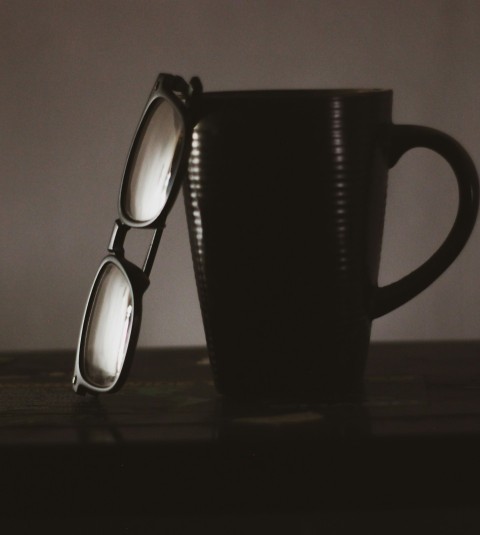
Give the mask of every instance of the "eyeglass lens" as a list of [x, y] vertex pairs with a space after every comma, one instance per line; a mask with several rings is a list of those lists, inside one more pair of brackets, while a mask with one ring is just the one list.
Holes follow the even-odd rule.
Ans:
[[133, 318], [133, 296], [131, 287], [123, 272], [114, 264], [110, 262], [105, 265], [99, 276], [94, 297], [85, 339], [84, 368], [85, 379], [95, 386], [104, 388], [112, 386], [120, 374], [128, 346]]
[[177, 154], [177, 150], [184, 134], [184, 128], [182, 118], [176, 108], [167, 100], [159, 98], [152, 104], [147, 112], [146, 117], [139, 135], [139, 141], [135, 147], [129, 174], [126, 178], [126, 191], [123, 210], [131, 220], [141, 223], [147, 223], [160, 215], [168, 199], [173, 181], [172, 170]]

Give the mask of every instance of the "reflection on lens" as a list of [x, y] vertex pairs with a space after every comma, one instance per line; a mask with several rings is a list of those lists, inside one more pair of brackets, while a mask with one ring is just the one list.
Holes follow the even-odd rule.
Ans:
[[179, 144], [184, 134], [183, 121], [176, 108], [167, 101], [162, 99], [157, 99], [147, 114], [132, 157], [132, 161], [126, 185], [126, 190], [123, 199], [124, 204], [123, 209], [130, 219], [141, 223], [147, 222], [159, 216], [168, 199], [172, 183], [172, 169]]
[[108, 263], [100, 274], [90, 316], [84, 344], [84, 369], [85, 379], [94, 386], [106, 388], [113, 385], [121, 372], [127, 349], [130, 336], [133, 317], [133, 297], [130, 285], [122, 271], [114, 263]]

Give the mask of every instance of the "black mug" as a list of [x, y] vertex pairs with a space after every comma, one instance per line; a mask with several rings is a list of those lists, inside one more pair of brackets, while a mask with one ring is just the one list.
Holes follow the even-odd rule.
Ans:
[[[432, 128], [392, 124], [392, 90], [282, 90], [272, 91], [206, 92], [199, 101], [184, 192], [195, 273], [208, 349], [218, 392], [235, 398], [308, 399], [331, 401], [353, 399], [361, 395], [362, 379], [368, 352], [372, 320], [404, 304], [432, 283], [460, 253], [474, 226], [478, 204], [478, 177], [471, 158], [454, 139]], [[407, 150], [416, 147], [430, 148], [445, 158], [452, 168], [458, 183], [459, 201], [457, 217], [445, 241], [429, 260], [399, 281], [381, 288], [377, 284], [385, 209], [388, 171]]]

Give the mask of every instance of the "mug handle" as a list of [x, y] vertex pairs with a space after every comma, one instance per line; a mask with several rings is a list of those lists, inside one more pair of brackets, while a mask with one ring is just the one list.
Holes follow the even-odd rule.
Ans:
[[473, 229], [478, 211], [479, 193], [478, 175], [473, 162], [469, 155], [455, 139], [437, 130], [431, 128], [412, 125], [392, 125], [391, 129], [388, 164], [390, 168], [396, 164], [402, 155], [411, 149], [417, 147], [430, 149], [441, 155], [450, 165], [456, 177], [459, 194], [459, 200], [457, 214], [453, 225], [446, 239], [435, 253], [419, 267], [409, 274], [395, 282], [376, 289], [373, 301], [373, 318], [377, 318], [391, 311], [407, 302], [421, 292], [439, 277], [455, 259], [464, 247]]

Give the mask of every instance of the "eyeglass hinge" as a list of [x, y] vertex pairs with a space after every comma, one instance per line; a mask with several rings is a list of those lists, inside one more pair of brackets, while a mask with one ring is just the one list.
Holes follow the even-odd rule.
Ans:
[[203, 89], [200, 79], [196, 76], [192, 77], [188, 84], [182, 77], [175, 75], [161, 73], [157, 78], [154, 88], [154, 92], [162, 87], [166, 88], [173, 92], [183, 100], [199, 95]]

